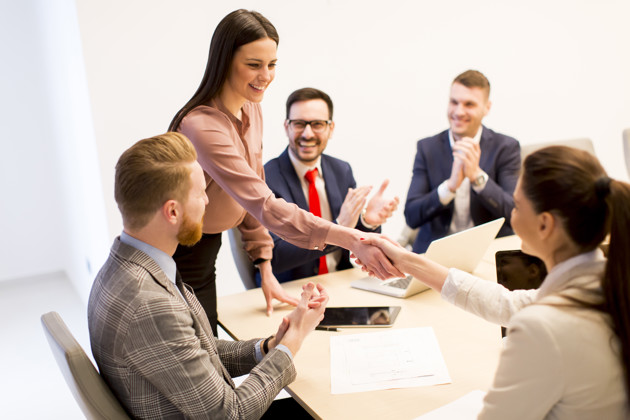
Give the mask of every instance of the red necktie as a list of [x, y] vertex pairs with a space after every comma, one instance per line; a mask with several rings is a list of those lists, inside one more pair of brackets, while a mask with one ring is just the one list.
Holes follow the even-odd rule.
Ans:
[[[317, 176], [318, 171], [317, 167], [311, 170], [306, 172], [305, 177], [309, 184], [309, 211], [316, 216], [321, 217], [321, 210], [318, 192], [315, 186], [315, 180]], [[326, 260], [326, 255], [320, 257], [319, 264], [319, 274], [324, 274], [328, 273], [327, 265]]]

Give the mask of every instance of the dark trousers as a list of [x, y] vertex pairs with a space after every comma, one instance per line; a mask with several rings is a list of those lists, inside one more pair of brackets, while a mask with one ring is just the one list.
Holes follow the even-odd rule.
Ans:
[[313, 418], [304, 408], [292, 398], [286, 398], [284, 399], [274, 400], [268, 410], [262, 415], [261, 420], [289, 419], [294, 420], [312, 420]]
[[184, 282], [192, 287], [198, 300], [204, 309], [212, 327], [214, 335], [217, 336], [217, 324], [218, 320], [217, 307], [216, 280], [216, 261], [219, 250], [221, 246], [221, 233], [215, 234], [204, 234], [198, 243], [191, 247], [179, 245], [173, 257], [176, 263], [179, 272]]

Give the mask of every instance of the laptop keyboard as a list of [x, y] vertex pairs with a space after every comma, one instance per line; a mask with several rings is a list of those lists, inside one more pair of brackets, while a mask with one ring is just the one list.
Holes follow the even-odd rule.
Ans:
[[397, 287], [395, 288], [405, 289], [410, 283], [413, 277], [409, 276], [407, 277], [398, 279], [387, 282], [386, 286]]

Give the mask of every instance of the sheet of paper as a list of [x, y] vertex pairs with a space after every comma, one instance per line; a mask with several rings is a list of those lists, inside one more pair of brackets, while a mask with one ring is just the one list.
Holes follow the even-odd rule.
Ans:
[[476, 420], [483, 406], [483, 399], [487, 393], [479, 390], [475, 390], [450, 403], [417, 418], [413, 420], [450, 420], [454, 419], [463, 420]]
[[450, 383], [451, 381], [432, 327], [423, 328], [399, 329], [331, 337], [331, 394], [337, 394], [386, 389], [422, 386]]

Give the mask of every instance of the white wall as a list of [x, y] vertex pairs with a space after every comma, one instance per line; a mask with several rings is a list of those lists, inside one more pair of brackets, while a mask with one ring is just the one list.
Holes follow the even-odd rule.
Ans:
[[[629, 1], [535, 1], [523, 2], [457, 0], [448, 2], [410, 1], [239, 1], [210, 2], [205, 0], [176, 2], [147, 0], [97, 2], [77, 1], [111, 236], [120, 232], [121, 222], [113, 201], [113, 167], [120, 153], [136, 140], [165, 131], [173, 115], [194, 92], [203, 74], [211, 34], [221, 18], [238, 7], [258, 10], [273, 22], [280, 35], [277, 75], [263, 102], [265, 121], [264, 160], [277, 156], [287, 144], [282, 128], [285, 98], [292, 90], [310, 85], [327, 91], [335, 103], [336, 132], [328, 147], [328, 153], [350, 161], [359, 184], [377, 184], [386, 176], [393, 181], [389, 192], [404, 199], [410, 179], [416, 140], [446, 128], [445, 112], [450, 82], [459, 72], [472, 67], [483, 71], [491, 81], [493, 108], [485, 124], [527, 143], [588, 136], [594, 141], [597, 153], [613, 177], [627, 177], [621, 155], [621, 129], [630, 126], [630, 27], [627, 23], [630, 7]], [[219, 285], [236, 278], [229, 252], [219, 260]], [[395, 237], [405, 222], [401, 210], [383, 230]]]
[[59, 180], [55, 175], [58, 171], [58, 164], [49, 157], [55, 153], [55, 148], [48, 135], [53, 122], [42, 94], [46, 89], [45, 74], [40, 70], [43, 65], [43, 49], [34, 2], [2, 2], [0, 6], [0, 51], [3, 63], [0, 70], [0, 121], [3, 128], [0, 157], [0, 232], [2, 236], [0, 243], [0, 280], [63, 270], [66, 244], [63, 228], [55, 222], [63, 218], [63, 208], [57, 204], [62, 189]]
[[3, 86], [0, 115], [4, 128], [2, 161], [0, 171], [0, 189], [2, 193], [2, 212], [0, 227], [3, 237], [1, 248], [0, 280], [30, 276], [57, 271], [66, 272], [82, 298], [86, 301], [95, 274], [107, 255], [109, 242], [100, 176], [75, 4], [72, 0], [30, 0], [19, 2], [1, 2], [0, 9], [2, 19], [0, 39], [4, 57], [0, 80]]
[[[415, 140], [446, 128], [445, 112], [449, 83], [456, 74], [471, 67], [482, 71], [491, 79], [493, 108], [485, 123], [526, 143], [585, 136], [593, 139], [598, 155], [613, 176], [626, 178], [620, 141], [622, 128], [630, 127], [630, 108], [629, 1], [533, 1], [522, 3], [499, 1], [404, 1], [386, 2], [356, 1], [225, 1], [189, 0], [180, 2], [148, 0], [76, 1], [97, 147], [92, 151], [90, 117], [83, 93], [82, 66], [71, 0], [33, 1], [3, 2], [0, 11], [2, 55], [0, 117], [5, 128], [0, 169], [1, 204], [0, 230], [4, 237], [0, 250], [0, 279], [62, 269], [77, 273], [77, 279], [87, 276], [86, 258], [94, 268], [106, 254], [103, 245], [121, 231], [121, 221], [113, 199], [113, 168], [120, 153], [139, 139], [165, 131], [172, 116], [193, 93], [203, 73], [210, 37], [220, 18], [238, 7], [259, 10], [273, 22], [281, 35], [277, 76], [263, 103], [265, 118], [265, 160], [278, 155], [287, 143], [282, 128], [285, 97], [294, 89], [308, 85], [328, 91], [335, 103], [336, 134], [327, 151], [352, 163], [359, 184], [377, 184], [386, 176], [392, 180], [390, 192], [404, 199], [410, 178]], [[222, 253], [218, 275], [227, 282], [237, 278], [228, 254]], [[383, 230], [396, 237], [404, 222], [401, 210]], [[99, 216], [100, 200], [105, 202], [107, 223]], [[98, 167], [103, 180], [103, 196], [98, 193]], [[58, 97], [65, 88], [72, 92], [72, 99]], [[55, 23], [60, 12], [66, 24]], [[106, 240], [99, 239], [107, 224]], [[97, 238], [85, 244], [81, 237]]]

